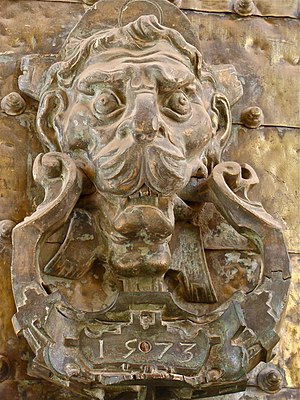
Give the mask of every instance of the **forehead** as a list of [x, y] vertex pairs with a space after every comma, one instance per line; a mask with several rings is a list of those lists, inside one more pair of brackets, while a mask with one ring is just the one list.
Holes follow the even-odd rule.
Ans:
[[161, 81], [165, 84], [181, 84], [194, 82], [195, 78], [190, 60], [182, 54], [166, 41], [162, 41], [148, 48], [134, 50], [122, 48], [114, 48], [104, 51], [99, 54], [90, 57], [87, 61], [83, 70], [79, 76], [78, 83], [78, 89], [83, 88], [87, 85], [102, 81], [110, 81], [110, 82], [139, 80], [143, 77], [152, 80]]

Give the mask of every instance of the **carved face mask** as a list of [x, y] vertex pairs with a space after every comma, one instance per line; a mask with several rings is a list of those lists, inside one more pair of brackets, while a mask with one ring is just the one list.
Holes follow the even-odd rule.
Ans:
[[162, 42], [144, 50], [134, 51], [121, 48], [109, 50], [88, 60], [84, 69], [75, 82], [75, 94], [69, 106], [63, 123], [64, 135], [68, 143], [69, 151], [78, 154], [79, 150], [86, 152], [94, 170], [90, 176], [97, 190], [102, 193], [109, 193], [121, 196], [129, 196], [146, 187], [148, 192], [168, 196], [178, 193], [188, 182], [192, 174], [198, 171], [201, 155], [212, 136], [212, 126], [210, 118], [202, 103], [200, 82], [194, 76], [190, 62], [166, 41]]
[[[42, 139], [47, 139], [47, 148], [59, 148], [70, 155], [92, 182], [98, 194], [97, 208], [101, 215], [98, 219], [102, 231], [107, 237], [110, 250], [110, 265], [121, 274], [144, 274], [148, 271], [163, 273], [171, 262], [168, 244], [174, 229], [174, 204], [178, 195], [186, 187], [192, 176], [205, 169], [203, 161], [212, 147], [219, 156], [222, 139], [227, 138], [230, 127], [230, 117], [224, 117], [225, 129], [218, 130], [218, 111], [213, 100], [203, 95], [199, 74], [201, 55], [196, 48], [188, 44], [183, 37], [171, 29], [159, 25], [156, 18], [151, 16], [142, 17], [120, 29], [100, 32], [81, 40], [68, 53], [64, 61], [53, 66], [49, 76], [57, 77], [53, 82], [61, 88], [46, 92], [39, 108], [38, 126]], [[39, 125], [56, 102], [50, 128], [45, 125]], [[226, 99], [221, 99], [222, 114], [228, 115], [229, 106]], [[136, 268], [132, 264], [132, 259], [136, 259]], [[202, 95], [206, 101], [204, 106]]]
[[147, 260], [139, 261], [144, 267], [139, 270], [145, 274], [145, 265], [152, 271], [166, 269], [169, 262], [169, 251], [167, 243], [174, 229], [174, 217], [173, 208], [175, 195], [186, 186], [192, 176], [199, 168], [202, 154], [211, 140], [213, 133], [212, 123], [201, 99], [201, 84], [195, 77], [190, 61], [166, 41], [166, 39], [140, 50], [120, 48], [111, 49], [89, 58], [73, 84], [71, 100], [62, 123], [63, 133], [69, 153], [75, 158], [86, 157], [91, 168], [85, 170], [94, 184], [96, 189], [106, 199], [100, 203], [104, 217], [100, 220], [103, 230], [110, 233], [111, 246], [113, 257], [112, 264], [125, 269], [127, 252], [124, 240], [134, 240], [135, 245], [131, 242], [130, 268], [132, 272], [132, 251], [136, 251], [136, 258], [140, 260], [144, 244], [152, 247], [148, 253]]

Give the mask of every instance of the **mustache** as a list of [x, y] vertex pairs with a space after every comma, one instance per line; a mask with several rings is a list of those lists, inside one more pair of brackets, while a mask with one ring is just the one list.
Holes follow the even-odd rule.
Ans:
[[145, 183], [154, 190], [164, 195], [168, 195], [182, 189], [187, 183], [187, 162], [183, 150], [180, 146], [173, 144], [168, 137], [160, 138], [155, 138], [154, 141], [144, 147], [137, 144], [132, 137], [126, 137], [126, 139], [121, 139], [115, 138], [107, 145], [100, 150], [93, 160], [99, 171], [104, 187], [114, 188], [114, 194], [122, 194], [133, 193], [138, 190], [141, 185]]

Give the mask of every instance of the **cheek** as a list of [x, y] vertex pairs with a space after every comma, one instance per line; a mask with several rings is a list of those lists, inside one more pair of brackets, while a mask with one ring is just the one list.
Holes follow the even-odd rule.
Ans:
[[81, 149], [90, 153], [97, 147], [104, 145], [110, 140], [110, 129], [104, 129], [99, 122], [91, 112], [88, 105], [81, 104], [74, 104], [63, 123], [63, 133], [65, 140], [65, 147], [69, 150], [73, 151], [77, 149]]
[[64, 140], [69, 150], [73, 150], [80, 149], [87, 150], [89, 145], [90, 140], [89, 127], [90, 124], [89, 117], [90, 114], [88, 108], [82, 105], [75, 104], [71, 108], [67, 114], [64, 120], [63, 125], [63, 130]]
[[198, 113], [194, 112], [192, 118], [183, 125], [181, 131], [185, 141], [186, 152], [187, 158], [192, 157], [199, 154], [206, 146], [212, 137], [213, 131], [211, 120], [207, 113], [199, 112]]

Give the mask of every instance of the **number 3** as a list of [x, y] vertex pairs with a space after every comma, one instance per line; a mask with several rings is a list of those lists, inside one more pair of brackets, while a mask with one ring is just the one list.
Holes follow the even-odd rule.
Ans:
[[194, 355], [191, 351], [196, 345], [196, 343], [180, 343], [181, 346], [185, 346], [186, 347], [183, 352], [185, 354], [189, 357], [183, 361], [188, 362], [192, 360], [194, 356]]

